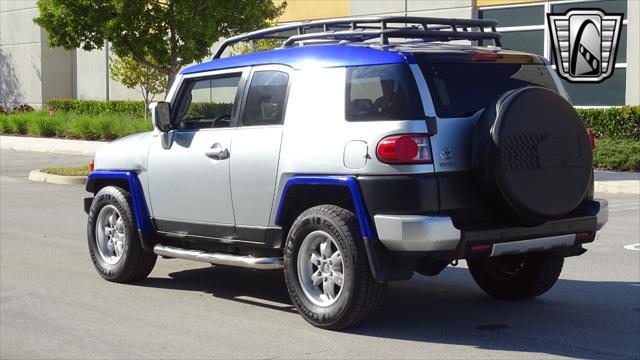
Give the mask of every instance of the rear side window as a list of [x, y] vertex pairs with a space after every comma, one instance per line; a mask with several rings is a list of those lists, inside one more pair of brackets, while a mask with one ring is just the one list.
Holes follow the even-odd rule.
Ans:
[[282, 124], [284, 114], [286, 97], [289, 77], [287, 73], [279, 71], [260, 71], [254, 73], [249, 89], [244, 113], [242, 117], [242, 125], [245, 126]]
[[541, 86], [557, 91], [553, 80], [544, 65], [499, 63], [453, 63], [431, 64], [424, 63], [420, 66], [429, 88], [436, 112], [439, 117], [447, 118], [468, 117], [489, 104], [507, 91], [518, 88], [530, 86]]
[[405, 120], [424, 119], [424, 114], [418, 90], [411, 71], [406, 64], [392, 64], [388, 65], [365, 66], [348, 68], [346, 82], [346, 120], [351, 121], [394, 120]]

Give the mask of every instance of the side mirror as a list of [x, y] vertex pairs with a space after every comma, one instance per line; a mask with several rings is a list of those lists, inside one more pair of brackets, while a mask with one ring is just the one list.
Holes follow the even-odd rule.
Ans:
[[153, 113], [153, 119], [155, 127], [162, 132], [168, 132], [171, 128], [171, 116], [170, 103], [166, 102], [158, 102], [150, 107], [153, 109], [152, 115]]

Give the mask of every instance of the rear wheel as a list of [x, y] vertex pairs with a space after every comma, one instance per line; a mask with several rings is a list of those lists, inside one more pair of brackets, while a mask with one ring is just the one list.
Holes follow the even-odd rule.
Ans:
[[142, 248], [131, 208], [131, 198], [128, 192], [118, 187], [108, 186], [100, 190], [95, 196], [90, 208], [88, 220], [88, 243], [90, 255], [95, 268], [100, 275], [107, 280], [115, 282], [131, 282], [145, 278], [153, 270], [157, 257], [154, 253], [146, 252]]
[[512, 300], [532, 298], [541, 295], [550, 289], [556, 282], [562, 270], [564, 258], [553, 253], [530, 253], [518, 255], [508, 255], [492, 258], [467, 260], [470, 272], [478, 285], [487, 293], [495, 298]]
[[299, 216], [292, 226], [287, 239], [284, 258], [285, 276], [288, 291], [294, 304], [304, 319], [313, 325], [322, 328], [336, 330], [354, 326], [365, 320], [375, 312], [381, 303], [385, 284], [378, 283], [372, 276], [366, 252], [354, 214], [346, 209], [331, 205], [322, 205], [308, 209]]

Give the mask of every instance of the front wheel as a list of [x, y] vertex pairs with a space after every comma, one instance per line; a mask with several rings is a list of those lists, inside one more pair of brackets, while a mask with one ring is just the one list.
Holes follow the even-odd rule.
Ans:
[[354, 214], [346, 209], [331, 205], [322, 205], [308, 209], [299, 216], [293, 224], [288, 236], [285, 251], [284, 261], [286, 285], [292, 301], [305, 320], [317, 327], [334, 330], [338, 330], [357, 325], [373, 314], [381, 303], [385, 285], [377, 282], [372, 276], [365, 248]]
[[485, 292], [494, 297], [500, 299], [514, 300], [531, 298], [541, 295], [550, 289], [556, 282], [562, 270], [564, 258], [554, 253], [541, 252], [516, 255], [508, 255], [491, 258], [467, 260], [469, 269], [475, 281]]
[[120, 283], [136, 281], [145, 278], [152, 270], [158, 257], [153, 253], [147, 252], [142, 249], [132, 211], [130, 194], [124, 189], [113, 186], [108, 186], [101, 189], [95, 196], [90, 208], [88, 219], [88, 243], [90, 255], [95, 268], [102, 277], [107, 280]]

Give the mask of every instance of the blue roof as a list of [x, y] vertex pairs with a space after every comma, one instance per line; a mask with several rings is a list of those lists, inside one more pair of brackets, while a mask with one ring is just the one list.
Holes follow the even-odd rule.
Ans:
[[278, 64], [289, 66], [295, 69], [341, 67], [387, 64], [407, 62], [403, 54], [393, 51], [385, 51], [363, 46], [331, 45], [315, 45], [308, 46], [284, 48], [222, 58], [187, 67], [181, 71], [182, 75], [208, 71], [257, 65]]

